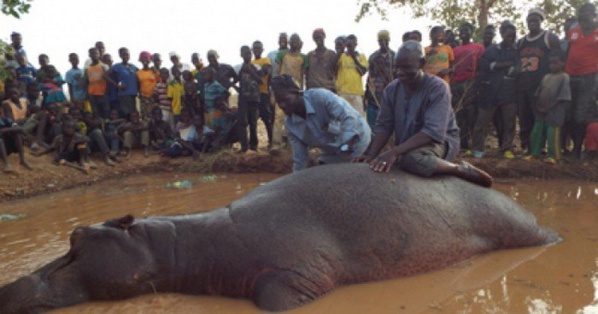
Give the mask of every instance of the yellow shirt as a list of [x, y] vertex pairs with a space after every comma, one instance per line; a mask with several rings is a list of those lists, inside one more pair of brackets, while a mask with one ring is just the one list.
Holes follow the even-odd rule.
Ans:
[[182, 107], [182, 98], [184, 95], [184, 87], [183, 83], [173, 80], [167, 85], [167, 97], [171, 99], [171, 103], [173, 115], [180, 115]]
[[[364, 95], [364, 85], [362, 80], [362, 76], [358, 71], [358, 69], [352, 57], [351, 57], [344, 52], [339, 59], [339, 65], [336, 82], [337, 89], [338, 93], [342, 93], [358, 95]], [[368, 68], [368, 62], [366, 57], [364, 54], [360, 54], [356, 57], [358, 61], [363, 67]]]
[[151, 68], [147, 70], [140, 70], [136, 72], [137, 77], [139, 82], [140, 93], [142, 97], [148, 98], [153, 96], [154, 89], [156, 85], [159, 80], [159, 75]]
[[[268, 94], [269, 92], [268, 87], [269, 89], [268, 83], [269, 79], [269, 75], [263, 75], [262, 78], [262, 83], [259, 87], [260, 93], [264, 94]], [[271, 66], [271, 62], [269, 58], [265, 57], [263, 58], [250, 61], [254, 64], [259, 65], [263, 70], [263, 65], [267, 64]]]

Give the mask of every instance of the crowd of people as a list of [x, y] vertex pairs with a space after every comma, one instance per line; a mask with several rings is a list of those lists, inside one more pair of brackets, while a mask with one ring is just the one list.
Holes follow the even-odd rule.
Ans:
[[[22, 36], [14, 31], [6, 57], [9, 76], [0, 85], [0, 156], [5, 172], [14, 171], [7, 159], [7, 154], [18, 153], [22, 167], [30, 169], [24, 150], [28, 149], [36, 156], [52, 153], [56, 163], [88, 172], [96, 166], [91, 157], [93, 153], [112, 166], [138, 149], [146, 156], [157, 154], [171, 157], [188, 156], [194, 157], [240, 143], [239, 153], [258, 150], [257, 122], [261, 119], [266, 129], [268, 149], [293, 148], [293, 170], [298, 171], [307, 167], [309, 148], [319, 148], [319, 162], [368, 161], [375, 171], [387, 171], [394, 164], [408, 164], [407, 169], [427, 176], [436, 173], [452, 173], [485, 186], [490, 184], [486, 174], [465, 163], [456, 166], [451, 163], [457, 155], [483, 158], [498, 150], [500, 157], [560, 163], [565, 153], [570, 161], [598, 157], [598, 28], [595, 5], [588, 3], [578, 8], [578, 14], [564, 23], [564, 39], [541, 27], [546, 15], [541, 8], [528, 11], [526, 36], [517, 40], [517, 27], [507, 19], [498, 26], [501, 41], [495, 43], [496, 28], [492, 24], [484, 29], [482, 43], [473, 42], [474, 26], [464, 22], [456, 32], [437, 26], [430, 28], [430, 46], [421, 47], [422, 33], [416, 30], [403, 34], [403, 43], [396, 53], [390, 47], [390, 31], [382, 30], [377, 33], [379, 48], [368, 57], [357, 49], [359, 40], [355, 35], [339, 36], [334, 40], [334, 49], [326, 48], [326, 31], [320, 28], [311, 33], [317, 48], [307, 54], [302, 52], [303, 42], [299, 34], [280, 33], [277, 49], [265, 54], [262, 42], [240, 47], [240, 63], [237, 67], [222, 63], [216, 50], [207, 51], [207, 65], [198, 53], [191, 54], [190, 66], [174, 51], [169, 53], [170, 67], [163, 66], [162, 54], [143, 51], [138, 55], [139, 68], [132, 62], [130, 51], [123, 47], [118, 50], [119, 63], [114, 61], [101, 41], [89, 49], [83, 67], [78, 55], [72, 52], [68, 57], [72, 67], [62, 76], [44, 53], [38, 56], [39, 68], [33, 65], [22, 44]], [[394, 131], [394, 154], [379, 154]], [[488, 140], [492, 127], [498, 141]], [[237, 106], [231, 106], [232, 95], [237, 95]]]

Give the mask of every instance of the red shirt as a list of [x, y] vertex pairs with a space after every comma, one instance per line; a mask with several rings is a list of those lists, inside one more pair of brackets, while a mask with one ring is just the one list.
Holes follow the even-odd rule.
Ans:
[[565, 71], [571, 76], [580, 76], [588, 74], [598, 73], [598, 28], [594, 30], [591, 34], [585, 35], [583, 31], [579, 25], [571, 28], [568, 34], [569, 44], [569, 52], [566, 64]]
[[475, 77], [477, 73], [478, 62], [485, 50], [484, 46], [480, 44], [472, 42], [466, 45], [462, 45], [457, 47], [453, 50], [454, 54], [454, 74], [451, 80], [453, 82], [461, 82], [466, 81]]

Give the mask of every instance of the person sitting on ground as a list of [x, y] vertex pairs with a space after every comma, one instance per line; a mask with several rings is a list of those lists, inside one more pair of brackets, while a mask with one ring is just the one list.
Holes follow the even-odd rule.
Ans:
[[171, 127], [169, 123], [163, 120], [162, 111], [160, 108], [156, 107], [151, 111], [152, 119], [149, 123], [150, 142], [150, 146], [157, 152], [161, 153], [165, 151], [169, 146], [173, 144], [173, 132]]
[[106, 140], [102, 127], [103, 123], [101, 118], [97, 114], [88, 112], [83, 112], [83, 120], [87, 127], [87, 135], [90, 140], [90, 153], [95, 149], [99, 150], [105, 163], [110, 166], [116, 165], [110, 156], [110, 149]]
[[[459, 149], [459, 132], [451, 106], [449, 86], [440, 78], [426, 74], [423, 70], [425, 63], [425, 54], [421, 44], [414, 41], [406, 41], [399, 49], [395, 62], [397, 79], [385, 89], [381, 105], [381, 111], [374, 127], [375, 134], [370, 147], [366, 153], [354, 159], [353, 162], [367, 162], [374, 172], [388, 172], [396, 165], [403, 170], [426, 178], [437, 174], [449, 174], [486, 187], [492, 186], [492, 178], [486, 173], [465, 162], [458, 164], [452, 163]], [[381, 153], [393, 133], [395, 141], [393, 149]]]
[[317, 160], [323, 164], [345, 162], [364, 153], [371, 139], [371, 131], [364, 117], [351, 106], [346, 100], [323, 88], [315, 88], [302, 92], [290, 75], [282, 75], [272, 79], [271, 86], [278, 105], [286, 115], [285, 125], [293, 151], [293, 171], [296, 172], [307, 168], [309, 159], [309, 148], [316, 147], [322, 151]]
[[563, 71], [565, 63], [564, 56], [561, 52], [553, 52], [549, 58], [549, 64], [550, 72], [544, 76], [535, 94], [537, 100], [534, 107], [535, 121], [530, 137], [530, 155], [523, 158], [527, 160], [539, 159], [546, 140], [548, 141], [548, 156], [543, 161], [552, 164], [556, 164], [561, 158], [561, 144], [560, 131], [564, 123], [566, 109], [569, 107], [572, 98], [570, 86], [570, 78], [568, 74]]
[[62, 127], [62, 134], [55, 137], [50, 148], [42, 152], [37, 153], [33, 152], [31, 153], [35, 156], [41, 156], [52, 152], [56, 152], [54, 160], [57, 165], [62, 165], [74, 168], [88, 174], [91, 168], [86, 162], [87, 158], [87, 147], [90, 139], [76, 131], [76, 123], [72, 120], [66, 120]]
[[138, 111], [133, 111], [130, 115], [129, 122], [125, 123], [121, 128], [121, 132], [123, 132], [123, 152], [126, 158], [130, 157], [133, 148], [141, 146], [144, 150], [144, 156], [149, 158], [149, 137], [148, 122], [140, 120], [140, 115]]
[[109, 157], [114, 160], [118, 160], [117, 155], [120, 151], [121, 138], [119, 135], [119, 130], [126, 122], [126, 120], [120, 117], [117, 109], [113, 109], [109, 111], [108, 118], [104, 124], [104, 133], [105, 139], [109, 147]]
[[4, 163], [3, 172], [12, 172], [14, 171], [7, 161], [7, 156], [16, 151], [19, 155], [20, 165], [27, 169], [32, 170], [31, 166], [25, 159], [23, 147], [23, 133], [20, 124], [23, 124], [26, 119], [27, 105], [27, 99], [19, 97], [20, 92], [17, 88], [13, 87], [7, 91], [9, 98], [1, 103], [0, 120], [0, 157]]
[[214, 131], [204, 125], [203, 118], [201, 115], [192, 116], [191, 110], [185, 108], [181, 114], [181, 121], [177, 125], [177, 130], [178, 136], [175, 141], [170, 147], [167, 152], [167, 155], [172, 158], [183, 156], [187, 156], [191, 154], [194, 160], [198, 160], [202, 152], [206, 152], [214, 135]]

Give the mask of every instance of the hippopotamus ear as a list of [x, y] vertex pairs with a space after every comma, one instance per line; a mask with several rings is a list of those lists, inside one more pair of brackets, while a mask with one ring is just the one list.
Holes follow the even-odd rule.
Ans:
[[119, 228], [126, 230], [132, 225], [135, 219], [134, 216], [133, 216], [129, 214], [123, 217], [111, 220], [106, 221], [103, 225], [108, 226]]

